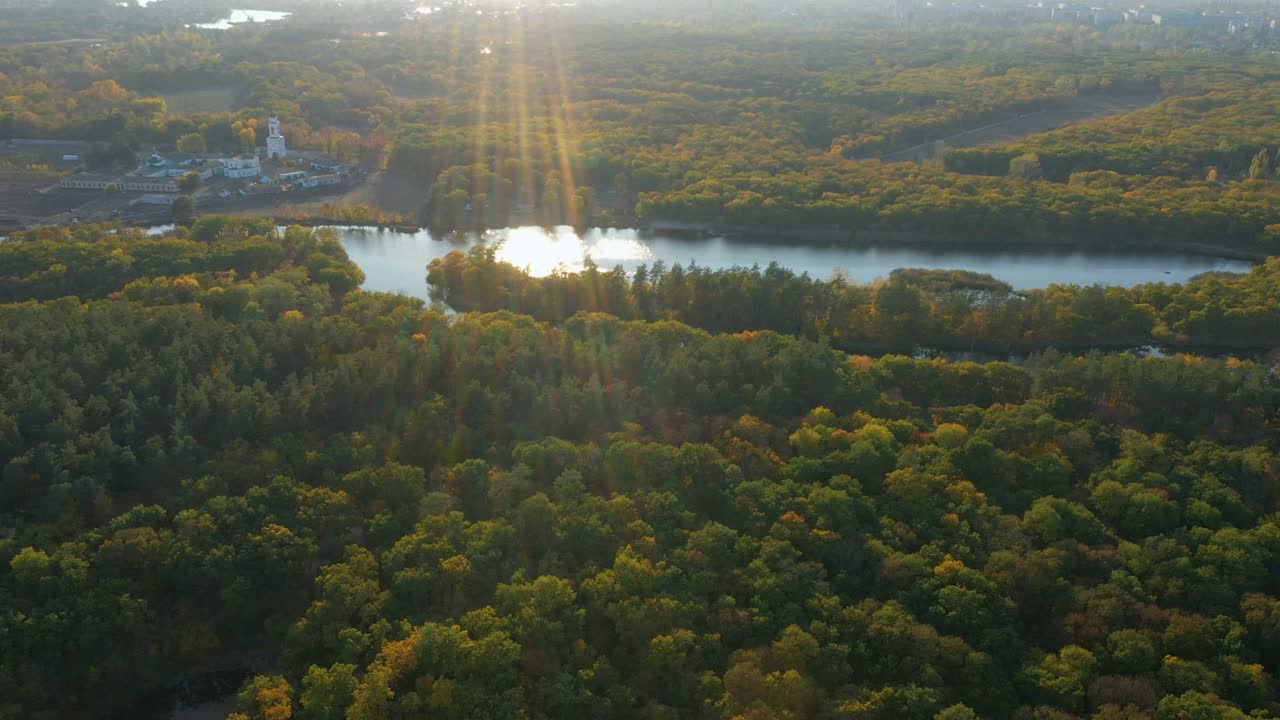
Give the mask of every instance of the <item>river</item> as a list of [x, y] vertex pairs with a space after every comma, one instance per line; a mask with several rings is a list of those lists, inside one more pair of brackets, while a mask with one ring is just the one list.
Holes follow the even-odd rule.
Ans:
[[1207, 271], [1248, 272], [1252, 263], [1193, 254], [1147, 250], [1122, 251], [1078, 250], [965, 250], [910, 247], [779, 244], [739, 238], [701, 237], [690, 238], [626, 229], [593, 229], [580, 234], [565, 226], [549, 231], [532, 226], [491, 231], [483, 237], [443, 238], [424, 230], [410, 233], [364, 227], [337, 227], [338, 236], [350, 256], [366, 273], [365, 289], [402, 293], [427, 298], [426, 267], [429, 260], [485, 242], [495, 245], [498, 258], [528, 269], [533, 275], [546, 275], [557, 269], [580, 270], [587, 255], [604, 270], [620, 265], [629, 271], [640, 265], [662, 260], [668, 265], [693, 262], [714, 269], [772, 263], [825, 280], [838, 271], [859, 284], [886, 277], [897, 268], [958, 269], [990, 274], [1020, 290], [1044, 287], [1053, 283], [1126, 286], [1151, 282], [1182, 282]]
[[248, 23], [260, 23], [278, 21], [286, 19], [293, 13], [287, 12], [256, 10], [232, 9], [227, 16], [214, 22], [187, 25], [188, 28], [192, 27], [213, 30], [226, 30], [238, 25]]

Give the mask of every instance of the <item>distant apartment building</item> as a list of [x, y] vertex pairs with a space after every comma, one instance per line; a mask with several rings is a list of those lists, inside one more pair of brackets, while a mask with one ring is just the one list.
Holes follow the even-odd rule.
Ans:
[[1045, 21], [1052, 20], [1053, 8], [1043, 4], [1035, 4], [1033, 5], [1027, 5], [1023, 10], [1023, 18], [1029, 21]]
[[1052, 9], [1051, 20], [1057, 23], [1068, 23], [1091, 22], [1093, 13], [1092, 9], [1086, 6], [1073, 5], [1061, 3]]
[[1225, 31], [1229, 25], [1231, 18], [1223, 15], [1215, 15], [1185, 12], [1177, 12], [1173, 13], [1153, 13], [1151, 17], [1154, 24], [1166, 27], [1177, 27], [1207, 29], [1220, 29]]

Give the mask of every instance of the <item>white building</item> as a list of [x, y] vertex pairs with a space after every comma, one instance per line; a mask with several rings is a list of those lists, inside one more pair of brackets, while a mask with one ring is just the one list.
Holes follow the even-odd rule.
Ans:
[[230, 178], [255, 178], [260, 176], [262, 172], [260, 159], [251, 153], [223, 160], [223, 176]]
[[209, 180], [221, 166], [215, 161], [210, 161], [202, 157], [189, 156], [166, 157], [153, 152], [141, 167], [132, 174], [153, 178], [160, 178], [164, 177], [179, 178], [192, 173], [197, 175], [203, 180]]
[[266, 142], [266, 154], [268, 159], [286, 158], [287, 152], [285, 139], [280, 132], [280, 123], [277, 115], [273, 114], [269, 117], [268, 124], [269, 133]]
[[179, 190], [176, 180], [168, 178], [149, 178], [129, 176], [124, 176], [118, 182], [119, 190], [129, 192], [175, 193]]
[[214, 167], [207, 164], [203, 166], [188, 168], [167, 168], [167, 175], [170, 177], [183, 177], [189, 174], [195, 174], [203, 180], [209, 180], [214, 174]]
[[82, 173], [61, 179], [61, 187], [69, 189], [82, 189], [105, 190], [112, 186], [123, 192], [175, 193], [179, 190], [176, 180], [165, 177], [150, 177], [135, 175], [128, 175], [116, 177], [96, 175]]
[[110, 176], [98, 175], [87, 173], [78, 173], [78, 174], [62, 178], [60, 182], [61, 187], [68, 189], [83, 189], [104, 190], [106, 187], [114, 182], [115, 178]]
[[339, 185], [342, 181], [341, 175], [335, 174], [329, 174], [327, 175], [320, 175], [308, 177], [303, 179], [300, 184], [305, 188], [313, 188], [322, 186]]

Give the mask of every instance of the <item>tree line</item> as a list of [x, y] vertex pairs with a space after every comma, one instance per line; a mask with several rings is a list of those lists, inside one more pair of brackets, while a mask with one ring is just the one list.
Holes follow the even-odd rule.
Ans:
[[1182, 284], [1152, 283], [1129, 287], [1054, 285], [1043, 289], [1016, 291], [989, 276], [957, 271], [895, 270], [886, 279], [868, 284], [855, 284], [840, 276], [824, 281], [777, 266], [714, 270], [695, 265], [641, 266], [629, 275], [619, 267], [608, 271], [589, 262], [582, 272], [536, 277], [496, 258], [494, 249], [481, 246], [464, 253], [456, 251], [429, 264], [427, 278], [432, 297], [461, 312], [511, 310], [559, 325], [581, 312], [602, 312], [643, 321], [674, 320], [715, 332], [767, 330], [825, 341], [850, 352], [909, 352], [920, 348], [1001, 353], [1023, 353], [1048, 349], [1131, 348], [1152, 344], [1176, 348], [1210, 348], [1267, 351], [1280, 345], [1280, 261], [1272, 257], [1243, 275], [1208, 273]]

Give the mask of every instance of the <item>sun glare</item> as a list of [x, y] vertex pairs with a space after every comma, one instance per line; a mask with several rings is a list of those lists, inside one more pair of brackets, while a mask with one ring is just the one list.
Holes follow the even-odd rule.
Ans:
[[528, 270], [534, 276], [544, 277], [558, 271], [565, 272], [581, 271], [588, 256], [602, 268], [611, 268], [615, 264], [651, 260], [652, 252], [638, 237], [635, 231], [591, 229], [581, 236], [570, 226], [559, 226], [551, 230], [534, 226], [526, 226], [492, 231], [485, 234], [484, 240], [497, 248], [497, 259]]

